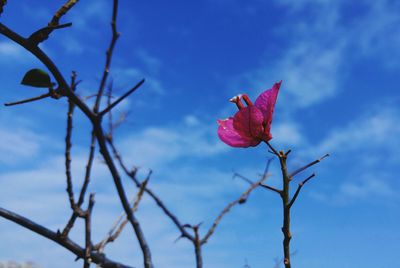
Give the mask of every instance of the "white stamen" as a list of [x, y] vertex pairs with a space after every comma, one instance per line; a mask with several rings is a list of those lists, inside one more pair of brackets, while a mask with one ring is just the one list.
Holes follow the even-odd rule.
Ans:
[[228, 101], [233, 102], [235, 103], [242, 98], [243, 94], [238, 94], [240, 95], [237, 95], [233, 97]]

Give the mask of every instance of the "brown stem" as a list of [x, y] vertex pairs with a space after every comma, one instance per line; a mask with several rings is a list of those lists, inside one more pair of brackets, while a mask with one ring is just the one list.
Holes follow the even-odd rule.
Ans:
[[283, 188], [281, 196], [282, 200], [283, 208], [283, 225], [282, 230], [284, 237], [283, 243], [284, 253], [284, 262], [285, 268], [291, 268], [290, 253], [290, 242], [291, 238], [290, 225], [290, 212], [291, 207], [289, 201], [290, 203], [290, 179], [287, 173], [286, 159], [286, 155], [281, 152], [279, 154], [279, 158], [281, 166], [282, 175], [283, 181]]
[[92, 262], [91, 257], [92, 248], [91, 237], [91, 222], [92, 212], [94, 204], [94, 193], [90, 194], [88, 207], [86, 211], [85, 220], [85, 247], [84, 268], [90, 268], [90, 263]]
[[[70, 99], [68, 102], [67, 121], [67, 125], [65, 141], [65, 169], [67, 184], [67, 191], [71, 209], [75, 211], [75, 202], [73, 190], [73, 187], [71, 171], [71, 149], [72, 145], [71, 143], [73, 124], [73, 116], [75, 105]], [[75, 81], [76, 75], [75, 77], [74, 72], [71, 78], [71, 88], [74, 88]]]
[[197, 226], [193, 226], [193, 228], [195, 236], [193, 242], [195, 250], [196, 262], [196, 268], [201, 268], [203, 267], [202, 252], [202, 242], [199, 236], [199, 229], [200, 225], [195, 225]]

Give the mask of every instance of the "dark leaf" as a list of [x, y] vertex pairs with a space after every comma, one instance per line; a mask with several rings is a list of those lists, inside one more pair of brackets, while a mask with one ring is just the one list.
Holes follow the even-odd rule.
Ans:
[[41, 88], [48, 88], [52, 86], [52, 85], [49, 74], [47, 72], [40, 69], [31, 69], [26, 73], [21, 82], [21, 84], [28, 86], [36, 87]]

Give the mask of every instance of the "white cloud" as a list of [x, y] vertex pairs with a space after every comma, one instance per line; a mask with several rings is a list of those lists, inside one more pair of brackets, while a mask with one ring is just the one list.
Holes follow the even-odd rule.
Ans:
[[385, 108], [373, 107], [363, 116], [349, 123], [345, 126], [333, 129], [320, 143], [305, 150], [305, 154], [310, 152], [322, 154], [327, 152], [331, 153], [331, 157], [327, 160], [330, 167], [337, 170], [336, 175], [325, 175], [331, 177], [334, 181], [328, 181], [327, 188], [323, 188], [311, 194], [315, 199], [336, 205], [346, 205], [353, 202], [378, 202], [395, 199], [400, 197], [400, 184], [395, 180], [392, 179], [396, 177], [393, 171], [400, 163], [400, 158], [398, 154], [398, 148], [400, 148], [400, 110], [396, 107], [387, 106]]
[[138, 133], [126, 137], [118, 144], [124, 155], [137, 165], [155, 168], [161, 165], [166, 165], [177, 159], [188, 156], [195, 157], [203, 157], [217, 154], [226, 150], [226, 146], [218, 140], [215, 134], [215, 128], [211, 128], [197, 121], [197, 125], [189, 124], [180, 122], [172, 126], [164, 127], [149, 127]]
[[276, 124], [271, 125], [273, 126], [272, 127], [271, 131], [273, 135], [274, 139], [274, 142], [285, 145], [289, 145], [293, 146], [294, 145], [298, 146], [303, 143], [305, 142], [304, 138], [301, 133], [298, 125], [292, 122], [280, 122]]
[[0, 138], [0, 162], [4, 164], [15, 164], [20, 163], [28, 160], [35, 156], [39, 152], [40, 144], [43, 140], [40, 136], [34, 133], [28, 129], [18, 128], [20, 129], [2, 128], [0, 131], [1, 140]]
[[12, 58], [16, 60], [21, 60], [26, 59], [28, 54], [27, 53], [22, 47], [15, 43], [10, 41], [4, 41], [0, 42], [0, 59], [8, 58], [7, 62], [9, 62], [10, 58]]
[[393, 188], [393, 187], [384, 176], [378, 176], [375, 178], [366, 175], [361, 180], [359, 179], [351, 181], [347, 180], [341, 183], [334, 189], [321, 191], [310, 190], [310, 196], [319, 201], [336, 206], [345, 206], [354, 203], [366, 202], [373, 203], [385, 202], [388, 200], [399, 199], [400, 193], [398, 189]]
[[344, 127], [333, 129], [329, 135], [317, 146], [317, 151], [322, 152], [332, 151], [338, 153], [347, 153], [367, 149], [380, 150], [387, 149], [391, 154], [396, 155], [397, 148], [400, 148], [400, 141], [398, 138], [400, 134], [400, 110], [393, 108], [388, 107], [381, 109], [374, 109], [367, 114]]

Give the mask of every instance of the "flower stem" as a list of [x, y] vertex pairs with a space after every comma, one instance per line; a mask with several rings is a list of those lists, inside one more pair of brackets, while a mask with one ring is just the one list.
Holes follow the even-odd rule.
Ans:
[[285, 268], [291, 268], [290, 255], [290, 242], [291, 238], [290, 225], [290, 214], [291, 210], [290, 201], [290, 178], [287, 171], [286, 158], [286, 154], [282, 151], [279, 152], [279, 157], [281, 168], [283, 183], [283, 189], [281, 193], [281, 197], [283, 206], [283, 223], [282, 232], [284, 236], [283, 244], [284, 254], [284, 262]]

